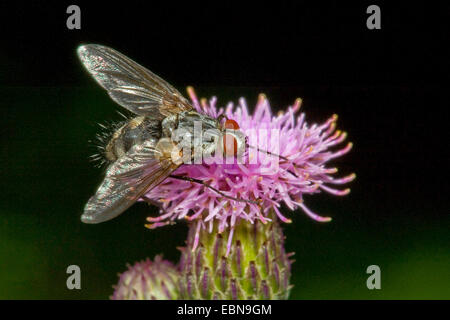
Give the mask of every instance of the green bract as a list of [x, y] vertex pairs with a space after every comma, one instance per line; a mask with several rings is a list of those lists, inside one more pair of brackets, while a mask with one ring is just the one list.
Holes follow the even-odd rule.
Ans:
[[281, 227], [276, 219], [265, 224], [259, 221], [252, 224], [245, 221], [240, 221], [235, 228], [229, 253], [227, 256], [227, 240], [230, 235], [227, 230], [219, 235], [216, 224], [211, 233], [203, 229], [199, 234], [199, 242], [197, 247], [192, 250], [195, 239], [196, 224], [191, 224], [186, 247], [181, 249], [182, 255], [179, 265], [180, 274], [179, 285], [180, 299], [287, 299], [291, 288], [289, 281], [291, 274], [290, 268], [292, 261], [288, 258], [293, 254], [286, 254], [284, 247], [284, 238]]

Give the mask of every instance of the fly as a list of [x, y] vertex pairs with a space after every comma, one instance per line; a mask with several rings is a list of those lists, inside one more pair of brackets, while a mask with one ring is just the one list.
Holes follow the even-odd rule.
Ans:
[[187, 99], [182, 96], [174, 87], [150, 71], [115, 50], [101, 45], [91, 44], [80, 46], [77, 51], [81, 62], [98, 83], [105, 89], [114, 101], [135, 115], [115, 131], [104, 149], [104, 155], [109, 163], [104, 179], [93, 196], [88, 200], [81, 218], [83, 223], [100, 223], [114, 218], [123, 212], [148, 192], [170, 177], [202, 184], [221, 195], [236, 201], [255, 203], [259, 202], [230, 197], [200, 180], [171, 174], [182, 165], [188, 165], [192, 159], [186, 159], [177, 142], [172, 138], [175, 130], [182, 130], [193, 135], [195, 122], [200, 123], [202, 132], [213, 129], [217, 139], [202, 135], [201, 147], [206, 154], [213, 154], [220, 152], [227, 157], [239, 155], [246, 147], [246, 138], [235, 121], [224, 117], [214, 118], [196, 111]]

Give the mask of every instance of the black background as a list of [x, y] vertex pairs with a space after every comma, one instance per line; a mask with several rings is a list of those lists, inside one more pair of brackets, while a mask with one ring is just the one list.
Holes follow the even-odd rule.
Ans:
[[[92, 150], [87, 143], [97, 131], [96, 122], [116, 118], [114, 105], [82, 68], [76, 56], [76, 47], [83, 43], [98, 43], [111, 46], [145, 66], [180, 89], [192, 84], [200, 96], [217, 96], [221, 105], [245, 95], [251, 106], [261, 91], [267, 95], [274, 110], [281, 110], [301, 96], [308, 122], [321, 122], [335, 112], [339, 115], [338, 127], [347, 131], [354, 146], [352, 152], [335, 162], [343, 174], [356, 172], [358, 177], [351, 185], [352, 195], [341, 199], [323, 195], [307, 198], [307, 204], [317, 212], [333, 216], [333, 226], [322, 226], [304, 217], [300, 212], [287, 213], [295, 222], [286, 228], [288, 250], [297, 251], [294, 298], [358, 298], [364, 288], [362, 297], [405, 298], [449, 298], [449, 292], [439, 285], [449, 281], [448, 202], [448, 144], [449, 5], [442, 3], [402, 3], [368, 2], [346, 5], [340, 2], [277, 2], [272, 4], [235, 2], [228, 4], [209, 3], [125, 2], [105, 2], [101, 4], [62, 1], [55, 3], [1, 4], [1, 103], [1, 210], [3, 245], [3, 298], [106, 298], [109, 291], [104, 285], [115, 281], [113, 270], [122, 271], [124, 264], [164, 250], [167, 258], [176, 260], [179, 253], [164, 246], [182, 245], [186, 228], [182, 225], [150, 232], [141, 227], [148, 208], [137, 206], [107, 226], [86, 226], [79, 223], [79, 214], [101, 176], [100, 171], [91, 167], [87, 159]], [[404, 275], [408, 267], [395, 271], [409, 279], [383, 295], [364, 296], [365, 266], [378, 263], [389, 269], [394, 258], [407, 265], [405, 252], [413, 254], [418, 272]], [[79, 294], [64, 289], [65, 266], [85, 262], [89, 281], [98, 282]], [[382, 13], [382, 30], [368, 30], [366, 7], [378, 3]], [[68, 30], [66, 9], [69, 4], [79, 4], [82, 17], [81, 30]], [[335, 288], [330, 290], [326, 284], [309, 288], [313, 293], [305, 295], [301, 288], [311, 282], [321, 282], [325, 273]], [[348, 284], [353, 274], [362, 284], [359, 290]], [[35, 273], [23, 278], [37, 264], [42, 266]], [[418, 275], [435, 278], [417, 279]], [[16, 253], [25, 247], [25, 254]], [[408, 288], [411, 281], [418, 285]]]

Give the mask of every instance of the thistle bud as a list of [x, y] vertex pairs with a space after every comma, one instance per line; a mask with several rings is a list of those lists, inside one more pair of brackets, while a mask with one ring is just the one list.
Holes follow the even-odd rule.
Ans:
[[[287, 299], [292, 286], [289, 284], [292, 261], [288, 258], [293, 254], [286, 254], [284, 247], [284, 237], [277, 219], [264, 223], [257, 221], [252, 224], [245, 221], [238, 222], [232, 232], [225, 229], [223, 233], [218, 233], [218, 227], [215, 223], [210, 233], [204, 228], [197, 234], [198, 240], [195, 239], [197, 227], [195, 222], [191, 224], [186, 247], [181, 248], [182, 256], [179, 264], [180, 276], [179, 281], [180, 299]], [[230, 244], [227, 239], [231, 239]]]
[[178, 273], [173, 264], [168, 261], [163, 260], [161, 256], [156, 256], [153, 262], [149, 259], [139, 262], [132, 266], [128, 265], [128, 270], [121, 274], [117, 286], [114, 286], [115, 291], [110, 298], [113, 300], [169, 300], [178, 298], [178, 290], [177, 286], [178, 278]]

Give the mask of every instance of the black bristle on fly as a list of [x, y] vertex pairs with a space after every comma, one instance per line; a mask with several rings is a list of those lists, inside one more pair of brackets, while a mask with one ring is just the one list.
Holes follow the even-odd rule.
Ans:
[[104, 167], [104, 166], [109, 164], [111, 161], [106, 158], [105, 154], [105, 150], [106, 146], [109, 142], [116, 131], [125, 124], [132, 118], [132, 114], [128, 115], [121, 112], [117, 110], [117, 114], [118, 113], [122, 119], [118, 121], [106, 121], [102, 123], [96, 123], [100, 128], [100, 132], [98, 132], [93, 140], [89, 140], [90, 147], [93, 147], [95, 150], [93, 154], [89, 156], [89, 160], [94, 163], [94, 166], [98, 168]]

